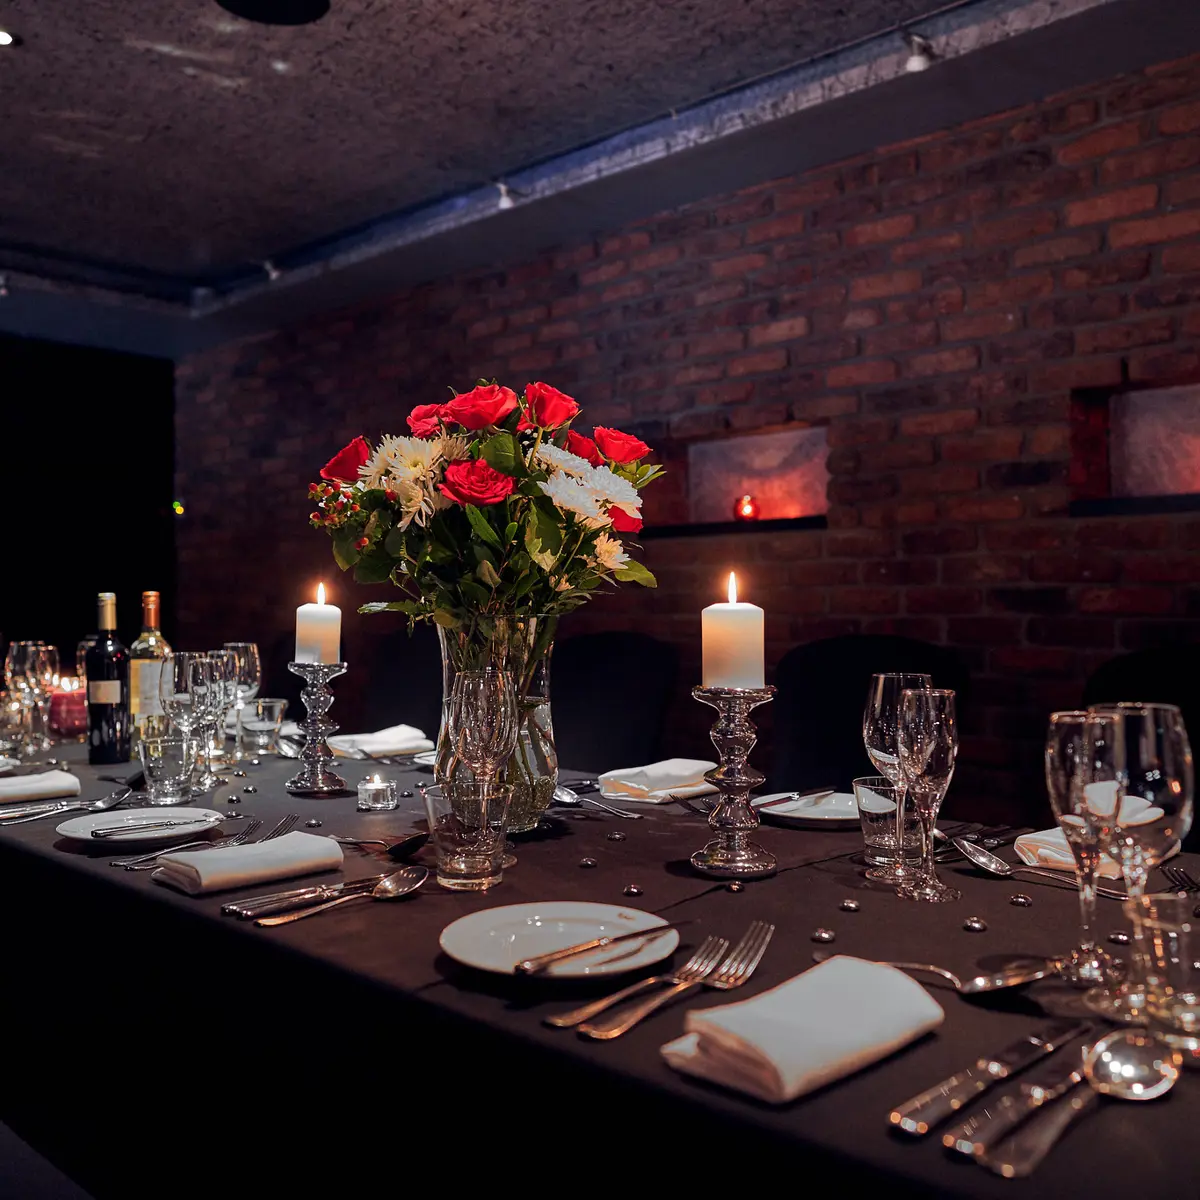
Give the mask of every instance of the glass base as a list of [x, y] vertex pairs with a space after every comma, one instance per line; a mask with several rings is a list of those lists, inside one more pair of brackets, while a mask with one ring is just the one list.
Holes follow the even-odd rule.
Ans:
[[897, 888], [897, 894], [900, 898], [919, 902], [940, 903], [956, 901], [962, 898], [961, 891], [946, 885], [936, 878], [921, 878], [904, 884]]
[[439, 886], [447, 890], [466, 891], [483, 891], [502, 882], [503, 875], [501, 870], [492, 875], [484, 877], [462, 877], [437, 873], [436, 880]]
[[226, 781], [218, 776], [210, 770], [204, 770], [192, 781], [192, 795], [201, 795], [225, 785]]
[[720, 878], [763, 878], [774, 874], [777, 868], [777, 859], [757, 843], [749, 840], [734, 839], [732, 846], [726, 839], [715, 839], [691, 856], [691, 864], [700, 873]]
[[915, 866], [892, 862], [882, 863], [869, 867], [865, 873], [867, 879], [893, 884], [905, 884], [917, 880], [921, 874]]
[[1145, 989], [1138, 981], [1128, 981], [1114, 987], [1097, 987], [1086, 993], [1082, 999], [1089, 1010], [1109, 1020], [1144, 1025], [1147, 1021]]
[[1094, 944], [1077, 947], [1062, 959], [1058, 974], [1061, 979], [1073, 985], [1094, 988], [1119, 982], [1124, 974], [1123, 967], [1104, 950]]
[[190, 803], [194, 793], [186, 788], [180, 791], [166, 792], [159, 793], [149, 789], [141, 800], [147, 806], [177, 806]]

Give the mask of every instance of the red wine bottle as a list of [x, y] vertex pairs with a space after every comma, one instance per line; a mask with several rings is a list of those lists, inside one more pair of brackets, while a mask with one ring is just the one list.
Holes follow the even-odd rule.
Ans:
[[116, 598], [114, 593], [104, 592], [98, 596], [99, 633], [96, 642], [87, 649], [85, 658], [88, 696], [88, 759], [91, 764], [114, 764], [130, 761], [129, 654], [116, 635]]

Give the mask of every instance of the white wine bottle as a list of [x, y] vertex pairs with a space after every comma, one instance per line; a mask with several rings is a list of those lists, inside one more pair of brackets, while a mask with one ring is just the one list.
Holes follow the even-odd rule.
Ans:
[[160, 632], [160, 592], [146, 590], [142, 595], [143, 620], [141, 633], [130, 647], [130, 708], [132, 753], [136, 758], [138, 741], [143, 738], [165, 735], [168, 731], [168, 722], [159, 695], [160, 676], [163, 662], [171, 653], [171, 648]]

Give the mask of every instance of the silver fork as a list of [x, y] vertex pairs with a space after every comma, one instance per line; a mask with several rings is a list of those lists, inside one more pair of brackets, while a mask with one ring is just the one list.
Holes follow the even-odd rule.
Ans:
[[[299, 819], [299, 814], [288, 814], [261, 838], [257, 839], [257, 843], [269, 841], [291, 831]], [[158, 857], [164, 854], [175, 852], [181, 847], [168, 847], [148, 856], [143, 856], [143, 860], [132, 865], [126, 865], [125, 870], [152, 870]], [[219, 843], [205, 842], [196, 848], [223, 848], [244, 844], [247, 840], [244, 836], [241, 840], [229, 839]], [[261, 827], [261, 822], [256, 823]]]
[[728, 950], [729, 942], [725, 939], [709, 935], [700, 945], [689, 959], [676, 971], [643, 979], [613, 994], [560, 1014], [544, 1017], [544, 1023], [553, 1027], [568, 1028], [581, 1024], [612, 1006], [661, 984], [674, 985], [700, 979], [711, 973]]
[[608, 1020], [580, 1025], [578, 1031], [581, 1035], [597, 1040], [611, 1040], [627, 1032], [644, 1019], [688, 992], [701, 986], [723, 991], [736, 989], [748, 981], [760, 961], [775, 930], [775, 925], [755, 920], [741, 940], [716, 971], [700, 979], [687, 981], [624, 1010]]
[[1160, 869], [1171, 887], [1187, 893], [1195, 893], [1200, 892], [1200, 883], [1186, 869], [1176, 866], [1169, 866], [1163, 865]]
[[261, 827], [261, 821], [255, 818], [249, 818], [245, 826], [232, 836], [215, 842], [208, 839], [199, 840], [161, 849], [151, 853], [133, 857], [116, 859], [110, 862], [110, 866], [119, 866], [129, 870], [141, 869], [141, 864], [151, 863], [164, 853], [211, 847], [224, 847], [242, 844]]

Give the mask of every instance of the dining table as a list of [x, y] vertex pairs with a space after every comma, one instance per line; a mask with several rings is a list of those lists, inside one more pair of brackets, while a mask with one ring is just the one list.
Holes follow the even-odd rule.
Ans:
[[[1083, 1014], [1079, 991], [1050, 978], [1016, 989], [968, 997], [928, 981], [946, 1016], [939, 1028], [874, 1064], [788, 1103], [774, 1106], [673, 1071], [659, 1047], [683, 1033], [685, 1012], [756, 995], [814, 966], [814, 952], [938, 964], [960, 975], [1009, 955], [1059, 955], [1075, 944], [1079, 906], [1073, 884], [989, 875], [961, 859], [939, 869], [963, 893], [960, 902], [918, 905], [865, 878], [859, 830], [765, 824], [756, 835], [780, 863], [773, 877], [736, 883], [698, 876], [688, 859], [709, 837], [705, 817], [681, 806], [618, 802], [643, 818], [627, 821], [592, 807], [553, 807], [533, 833], [512, 838], [517, 863], [486, 893], [446, 891], [430, 879], [405, 900], [352, 903], [272, 929], [221, 914], [225, 902], [290, 886], [280, 882], [196, 897], [110, 864], [115, 850], [63, 838], [55, 818], [0, 828], [0, 875], [5, 951], [0, 1007], [7, 1050], [0, 1119], [99, 1200], [137, 1196], [362, 1195], [362, 1187], [424, 1185], [465, 1195], [507, 1186], [640, 1192], [654, 1185], [726, 1193], [814, 1184], [849, 1196], [980, 1198], [1183, 1196], [1196, 1194], [1200, 1083], [1189, 1063], [1167, 1097], [1138, 1105], [1108, 1099], [1074, 1125], [1033, 1176], [1006, 1180], [943, 1148], [939, 1135], [912, 1139], [889, 1126], [890, 1108], [1060, 1014]], [[455, 962], [439, 950], [440, 932], [457, 918], [499, 905], [586, 900], [646, 910], [682, 924], [676, 966], [710, 933], [736, 941], [755, 919], [777, 930], [757, 971], [736, 996], [702, 989], [609, 1042], [546, 1026], [543, 1019], [629, 981], [491, 975]], [[433, 775], [410, 760], [338, 763], [350, 783], [368, 774], [396, 780], [401, 798], [395, 811], [357, 812], [355, 796], [297, 797], [284, 790], [295, 763], [275, 756], [238, 764], [222, 787], [192, 803], [230, 814], [229, 833], [250, 813], [269, 826], [291, 812], [304, 832], [390, 841], [425, 825], [418, 787]], [[75, 744], [55, 751], [81, 779], [83, 800], [112, 790], [99, 776], [133, 770], [89, 767]], [[1099, 899], [1098, 939], [1117, 955], [1125, 926], [1119, 901]], [[341, 879], [380, 874], [388, 864], [373, 849], [346, 846]], [[954, 813], [969, 820], [971, 797], [951, 792]], [[1176, 863], [1200, 877], [1200, 857], [1183, 854]], [[429, 846], [415, 860], [433, 864]]]

